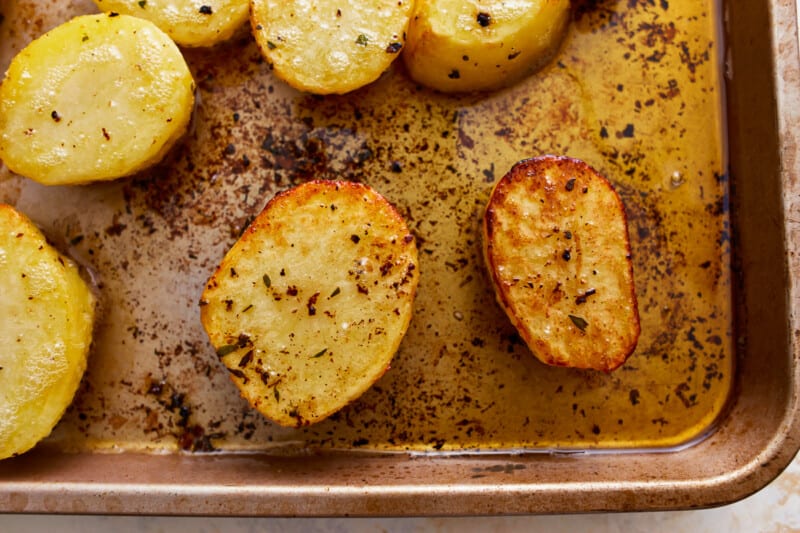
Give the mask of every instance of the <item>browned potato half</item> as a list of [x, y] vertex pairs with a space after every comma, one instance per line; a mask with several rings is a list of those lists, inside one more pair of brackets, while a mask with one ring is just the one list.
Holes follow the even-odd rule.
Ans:
[[401, 53], [413, 6], [413, 0], [354, 0], [340, 1], [326, 0], [315, 2], [304, 0], [251, 0], [251, 21], [254, 35], [260, 49], [279, 77], [295, 88], [317, 94], [342, 94], [355, 90], [377, 79]]
[[130, 15], [150, 20], [165, 32], [179, 45], [187, 47], [196, 47], [211, 46], [228, 39], [247, 22], [249, 14], [249, 0], [93, 0], [102, 11]]
[[496, 184], [486, 209], [483, 223], [485, 260], [498, 301], [536, 357], [546, 364], [609, 371], [619, 367], [635, 349], [640, 331], [625, 210], [623, 204], [610, 183], [584, 162], [566, 157], [544, 156], [519, 162]]
[[92, 339], [94, 296], [80, 275], [76, 265], [58, 253], [29, 219], [8, 205], [0, 204], [0, 285], [2, 292], [0, 311], [0, 459], [20, 454], [28, 450], [49, 434], [71, 402], [83, 375]]
[[0, 157], [12, 171], [47, 185], [79, 184], [127, 176], [157, 163], [184, 133], [191, 117], [194, 99], [194, 81], [183, 56], [173, 41], [151, 22], [131, 16], [97, 14], [76, 17], [58, 26], [30, 43], [12, 60], [0, 89]]
[[201, 319], [211, 342], [242, 394], [262, 414], [281, 425], [299, 427], [318, 422], [359, 397], [387, 370], [409, 324], [418, 280], [416, 244], [403, 219], [387, 200], [366, 185], [350, 182], [312, 181], [275, 196], [233, 246], [207, 284], [201, 299]]
[[513, 2], [501, 1], [449, 0], [417, 0], [414, 15], [408, 31], [407, 46], [402, 58], [411, 76], [415, 81], [443, 92], [460, 92], [493, 90], [512, 84], [541, 67], [554, 56], [565, 33], [569, 19], [569, 0], [521, 0]]

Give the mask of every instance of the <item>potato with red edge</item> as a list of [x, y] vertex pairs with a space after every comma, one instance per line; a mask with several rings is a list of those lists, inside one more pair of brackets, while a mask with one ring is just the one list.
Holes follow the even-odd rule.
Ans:
[[400, 54], [404, 46], [406, 33], [414, 4], [413, 0], [382, 1], [378, 0], [325, 0], [313, 2], [306, 0], [251, 0], [251, 23], [256, 41], [265, 59], [269, 62], [277, 76], [296, 89], [317, 94], [343, 94], [360, 88], [376, 80]]
[[0, 204], [0, 354], [0, 459], [18, 455], [30, 449], [49, 434], [72, 401], [84, 373], [92, 340], [95, 300], [91, 290], [80, 274], [77, 265], [56, 251], [32, 221], [8, 205]]
[[566, 157], [544, 156], [518, 162], [496, 185], [486, 208], [483, 220], [483, 252], [497, 300], [535, 356], [546, 364], [577, 368], [610, 371], [620, 366], [634, 350], [640, 333], [640, 328], [626, 216], [623, 204], [611, 184], [585, 162]]
[[206, 285], [201, 298], [201, 319], [212, 345], [246, 400], [266, 417], [283, 426], [300, 427], [319, 422], [356, 399], [385, 373], [409, 325], [419, 277], [416, 243], [400, 214], [386, 199], [367, 185], [341, 181], [312, 181], [276, 195], [232, 247]]
[[556, 53], [569, 25], [570, 0], [520, 0], [515, 2], [462, 0], [418, 0], [408, 32], [403, 58], [411, 78], [424, 85], [443, 92], [466, 92], [495, 90], [515, 83], [548, 63]]

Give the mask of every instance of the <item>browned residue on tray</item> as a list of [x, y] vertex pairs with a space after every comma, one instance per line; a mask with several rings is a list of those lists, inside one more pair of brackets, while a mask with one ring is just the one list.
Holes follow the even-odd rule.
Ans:
[[[198, 87], [198, 104], [191, 131], [165, 162], [141, 176], [88, 187], [43, 188], [16, 177], [0, 176], [0, 200], [10, 200], [42, 226], [50, 237], [95, 273], [105, 310], [83, 388], [51, 440], [66, 449], [180, 449], [196, 451], [299, 447], [394, 450], [463, 450], [504, 448], [671, 446], [703, 434], [723, 407], [731, 387], [734, 341], [731, 329], [730, 241], [714, 2], [585, 2], [577, 2], [567, 41], [552, 65], [519, 85], [495, 94], [454, 97], [440, 95], [413, 85], [398, 66], [374, 84], [351, 95], [324, 98], [295, 93], [273, 77], [248, 35], [212, 50], [185, 50]], [[366, 181], [391, 200], [402, 212], [419, 241], [421, 278], [413, 322], [390, 371], [358, 401], [319, 425], [299, 430], [282, 429], [267, 422], [240, 399], [200, 327], [197, 302], [205, 280], [240, 232], [276, 192], [314, 177]], [[586, 160], [612, 181], [627, 207], [642, 326], [638, 349], [622, 368], [609, 375], [543, 366], [534, 359], [495, 303], [480, 260], [479, 221], [492, 184], [518, 160], [544, 153], [564, 154]], [[7, 60], [26, 39], [70, 14], [70, 4], [41, 7], [21, 2], [2, 24], [1, 56]], [[94, 9], [83, 1], [74, 10]]]

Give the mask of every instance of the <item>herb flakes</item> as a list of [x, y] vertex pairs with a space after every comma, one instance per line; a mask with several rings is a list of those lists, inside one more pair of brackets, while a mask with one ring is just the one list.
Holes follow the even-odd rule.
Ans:
[[239, 347], [235, 344], [228, 344], [220, 347], [216, 349], [216, 353], [219, 358], [223, 357], [235, 351]]
[[568, 315], [568, 316], [572, 322], [577, 328], [584, 333], [589, 324], [584, 318], [574, 315]]

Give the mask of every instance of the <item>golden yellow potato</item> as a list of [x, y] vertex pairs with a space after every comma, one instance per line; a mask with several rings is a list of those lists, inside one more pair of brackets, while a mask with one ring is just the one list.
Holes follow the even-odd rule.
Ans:
[[244, 397], [262, 414], [281, 425], [300, 427], [318, 422], [356, 399], [386, 371], [408, 327], [419, 277], [416, 244], [403, 219], [387, 200], [366, 185], [348, 182], [312, 181], [275, 196], [224, 258], [206, 286], [201, 299], [201, 320], [215, 349]]
[[71, 402], [84, 372], [91, 343], [94, 312], [94, 297], [73, 263], [53, 249], [32, 222], [8, 205], [0, 204], [0, 286], [2, 290], [0, 310], [0, 459], [24, 453], [49, 434]]
[[623, 204], [609, 182], [585, 163], [567, 157], [545, 156], [522, 161], [514, 166], [496, 185], [486, 209], [483, 222], [483, 247], [485, 260], [499, 303], [536, 357], [546, 364], [609, 371], [619, 367], [635, 349], [640, 331], [626, 216]]
[[405, 36], [413, 6], [413, 0], [397, 0], [389, 2], [376, 0], [319, 1], [299, 0], [251, 0], [251, 22], [255, 38], [264, 56], [273, 67], [276, 75], [297, 89], [318, 94], [344, 94], [376, 80], [400, 54], [405, 42]]
[[249, 0], [94, 0], [95, 4], [104, 12], [114, 12], [138, 17], [149, 20], [165, 32], [179, 45], [189, 47], [211, 46], [228, 39], [249, 19]]
[[522, 0], [511, 2], [504, 1], [444, 0], [417, 0], [415, 11], [409, 29], [403, 59], [411, 78], [422, 84], [443, 92], [462, 92], [494, 90], [512, 84], [540, 68], [554, 56], [564, 35], [569, 19], [569, 0]]
[[113, 179], [134, 173], [159, 161], [184, 132], [189, 122], [193, 107], [194, 85], [191, 74], [179, 50], [169, 37], [150, 22], [131, 16], [98, 14], [77, 17], [57, 27], [30, 43], [12, 61], [0, 89], [0, 157], [12, 171], [47, 185], [74, 184]]

